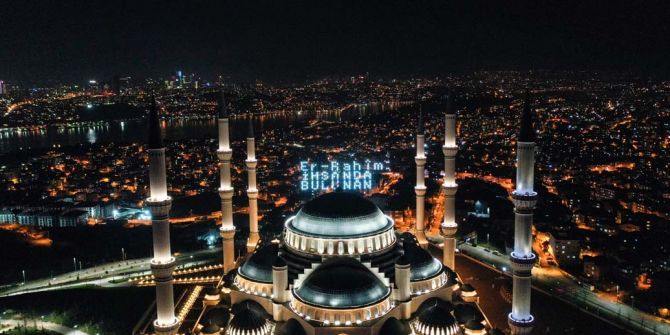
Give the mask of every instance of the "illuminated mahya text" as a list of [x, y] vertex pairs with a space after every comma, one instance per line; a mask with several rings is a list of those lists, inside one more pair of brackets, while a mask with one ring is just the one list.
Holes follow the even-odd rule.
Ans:
[[384, 170], [384, 164], [379, 162], [374, 162], [367, 160], [362, 163], [356, 160], [341, 162], [335, 160], [331, 160], [326, 163], [317, 163], [305, 161], [300, 161], [300, 170], [302, 174], [302, 179], [300, 183], [300, 189], [304, 191], [315, 191], [331, 189], [352, 190], [368, 190], [372, 189], [373, 179], [373, 173], [379, 172]]

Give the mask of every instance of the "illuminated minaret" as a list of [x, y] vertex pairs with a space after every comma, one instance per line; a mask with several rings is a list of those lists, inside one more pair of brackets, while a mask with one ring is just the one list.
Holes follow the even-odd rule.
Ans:
[[422, 247], [427, 247], [427, 242], [425, 234], [424, 220], [425, 210], [425, 197], [426, 191], [424, 171], [426, 160], [424, 149], [425, 137], [424, 139], [423, 120], [423, 114], [422, 109], [420, 109], [417, 127], [416, 142], [416, 154], [415, 158], [416, 166], [416, 184], [415, 188], [416, 200], [416, 220], [415, 224], [416, 228], [416, 236], [419, 242]]
[[515, 226], [514, 249], [510, 256], [511, 265], [513, 272], [513, 288], [512, 311], [508, 316], [508, 322], [513, 334], [518, 335], [531, 333], [534, 319], [530, 312], [531, 286], [531, 271], [535, 262], [535, 256], [532, 251], [532, 237], [531, 232], [534, 208], [537, 201], [537, 194], [534, 189], [535, 132], [533, 128], [528, 90], [526, 92], [525, 104], [522, 115], [519, 135], [517, 139], [517, 165], [516, 188], [512, 195], [515, 208]]
[[248, 117], [249, 123], [247, 139], [247, 158], [245, 162], [248, 170], [248, 186], [247, 193], [249, 201], [249, 226], [250, 228], [249, 239], [247, 243], [247, 248], [250, 252], [254, 249], [259, 239], [257, 204], [258, 191], [256, 183], [256, 171], [257, 161], [255, 155], [255, 140], [253, 128], [253, 114], [249, 114]]
[[222, 224], [220, 230], [220, 234], [223, 241], [223, 265], [224, 273], [227, 273], [233, 268], [235, 259], [234, 254], [234, 241], [235, 227], [233, 221], [232, 203], [233, 191], [231, 180], [231, 164], [232, 150], [230, 146], [229, 125], [229, 116], [223, 91], [222, 90], [218, 106], [218, 128], [219, 146], [217, 151], [217, 155], [220, 161], [220, 182], [219, 193], [221, 200]]
[[445, 171], [444, 180], [442, 187], [445, 197], [444, 210], [444, 220], [441, 226], [441, 232], [444, 237], [443, 256], [443, 264], [453, 270], [455, 270], [455, 235], [458, 228], [455, 217], [455, 195], [458, 187], [455, 181], [455, 157], [458, 150], [456, 143], [456, 115], [452, 108], [452, 99], [450, 94], [448, 100], [445, 115], [445, 141], [442, 149], [444, 156]]
[[150, 265], [156, 284], [156, 296], [157, 318], [154, 322], [154, 329], [158, 335], [170, 335], [175, 334], [179, 326], [179, 322], [174, 313], [173, 282], [172, 274], [176, 264], [175, 259], [171, 254], [169, 224], [169, 213], [171, 206], [171, 199], [167, 194], [165, 151], [161, 134], [155, 98], [152, 103], [149, 119], [148, 151], [150, 167], [149, 175], [150, 179], [150, 197], [146, 199], [145, 205], [150, 209], [152, 217], [153, 255]]

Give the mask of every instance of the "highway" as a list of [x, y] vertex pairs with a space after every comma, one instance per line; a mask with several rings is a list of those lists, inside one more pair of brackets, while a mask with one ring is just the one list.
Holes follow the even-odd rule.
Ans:
[[[18, 295], [45, 291], [66, 289], [93, 285], [103, 287], [116, 287], [129, 285], [128, 279], [134, 277], [151, 274], [149, 264], [151, 258], [142, 258], [108, 263], [88, 268], [59, 275], [52, 278], [45, 278], [27, 282], [25, 284], [21, 283], [6, 286], [0, 289], [0, 297]], [[206, 263], [212, 259], [212, 256], [221, 256], [221, 248], [213, 248], [180, 254], [176, 256], [178, 269], [182, 268], [195, 266]]]
[[7, 325], [9, 328], [2, 330], [2, 327], [0, 327], [0, 333], [4, 333], [4, 332], [17, 327], [22, 326], [26, 326], [30, 328], [40, 329], [44, 329], [52, 331], [60, 334], [69, 335], [89, 335], [89, 334], [73, 328], [51, 322], [41, 320], [37, 319], [0, 319], [0, 325]]
[[[544, 268], [534, 267], [533, 272], [533, 287], [565, 302], [576, 306], [583, 310], [613, 322], [638, 333], [670, 335], [670, 324], [660, 318], [635, 309], [628, 305], [611, 300], [580, 285], [568, 274], [556, 267], [548, 267]], [[507, 255], [487, 251], [481, 247], [474, 247], [468, 244], [459, 244], [461, 252], [491, 266], [506, 275], [511, 276], [511, 272]]]

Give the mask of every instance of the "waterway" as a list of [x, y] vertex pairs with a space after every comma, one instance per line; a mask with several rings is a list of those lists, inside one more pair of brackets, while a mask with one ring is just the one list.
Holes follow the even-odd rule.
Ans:
[[[132, 119], [128, 120], [89, 122], [77, 122], [66, 125], [56, 125], [40, 127], [22, 128], [8, 128], [0, 129], [0, 154], [4, 154], [35, 149], [56, 148], [84, 144], [109, 143], [128, 143], [145, 141], [147, 128], [145, 119]], [[255, 128], [261, 131], [268, 129], [280, 129], [304, 125], [314, 119], [336, 122], [346, 122], [353, 121], [371, 113], [376, 114], [399, 108], [400, 104], [383, 103], [385, 104], [374, 103], [363, 105], [354, 105], [341, 111], [304, 111], [280, 112], [261, 115], [255, 118]], [[215, 117], [203, 118], [184, 118], [163, 119], [161, 125], [164, 136], [167, 140], [178, 140], [190, 138], [214, 138], [217, 134], [217, 122]], [[232, 138], [240, 139], [246, 135], [247, 116], [239, 116], [231, 119]], [[237, 133], [235, 129], [245, 129]]]

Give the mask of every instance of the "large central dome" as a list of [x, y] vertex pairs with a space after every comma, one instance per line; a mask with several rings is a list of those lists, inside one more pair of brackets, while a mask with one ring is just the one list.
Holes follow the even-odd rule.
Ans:
[[373, 203], [356, 193], [333, 192], [321, 195], [305, 204], [295, 217], [287, 223], [290, 229], [302, 235], [318, 237], [359, 237], [377, 234], [386, 230], [393, 226], [393, 222], [382, 213]]

